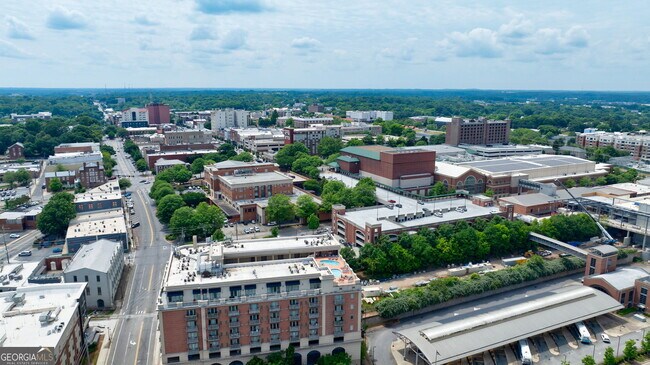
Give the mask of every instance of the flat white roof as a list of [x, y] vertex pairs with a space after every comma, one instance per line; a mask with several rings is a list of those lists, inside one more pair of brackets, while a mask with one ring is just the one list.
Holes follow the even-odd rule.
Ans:
[[598, 275], [593, 276], [590, 278], [597, 278], [602, 279], [609, 283], [613, 287], [617, 290], [623, 290], [629, 288], [634, 287], [636, 279], [646, 278], [650, 276], [646, 271], [638, 268], [619, 268], [615, 270], [615, 271]]
[[66, 238], [71, 238], [119, 233], [126, 233], [127, 229], [122, 209], [114, 209], [106, 211], [94, 212], [78, 215], [74, 220], [70, 222], [67, 232]]
[[219, 176], [219, 179], [224, 182], [230, 186], [234, 186], [248, 184], [258, 184], [262, 183], [283, 182], [291, 183], [293, 180], [292, 178], [284, 174], [277, 171], [271, 171], [273, 172], [255, 173], [247, 175], [233, 175]]
[[[0, 330], [6, 337], [2, 347], [32, 347], [36, 346], [49, 347], [56, 347], [64, 334], [65, 330], [58, 331], [53, 328], [64, 322], [64, 329], [78, 324], [71, 322], [74, 317], [78, 307], [78, 300], [83, 293], [86, 283], [62, 283], [60, 284], [46, 284], [21, 288], [12, 291], [0, 293]], [[52, 311], [52, 320], [44, 325], [39, 320], [40, 315]], [[10, 299], [16, 294], [24, 294], [25, 298], [23, 304], [16, 304]]]
[[452, 177], [457, 178], [465, 174], [471, 170], [471, 168], [466, 167], [452, 164], [438, 161], [436, 161], [435, 165], [436, 173]]

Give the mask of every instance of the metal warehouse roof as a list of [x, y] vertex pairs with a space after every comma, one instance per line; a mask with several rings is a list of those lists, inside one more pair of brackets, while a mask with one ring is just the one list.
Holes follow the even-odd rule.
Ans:
[[341, 161], [354, 163], [355, 162], [359, 162], [359, 159], [354, 157], [348, 156], [341, 156], [336, 159]]
[[545, 293], [521, 298], [470, 313], [459, 315], [440, 322], [435, 322], [395, 332], [397, 336], [419, 352], [422, 359], [432, 365], [436, 359], [439, 364], [451, 362], [523, 339], [553, 330], [583, 320], [599, 316], [623, 308], [621, 304], [606, 294], [590, 287], [572, 286]]
[[376, 150], [372, 150], [367, 148], [359, 147], [346, 147], [341, 150], [341, 152], [349, 153], [352, 154], [372, 159], [379, 160], [380, 160], [380, 151]]

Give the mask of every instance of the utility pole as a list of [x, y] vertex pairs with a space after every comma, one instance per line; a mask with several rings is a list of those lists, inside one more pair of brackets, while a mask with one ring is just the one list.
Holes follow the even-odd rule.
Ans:
[[10, 263], [9, 256], [6, 239], [6, 235], [4, 225], [2, 228], [2, 232], [3, 242], [5, 250], [7, 263], [8, 264]]

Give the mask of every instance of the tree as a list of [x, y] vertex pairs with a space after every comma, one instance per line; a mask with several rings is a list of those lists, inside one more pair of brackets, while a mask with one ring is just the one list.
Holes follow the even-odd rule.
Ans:
[[125, 190], [130, 187], [132, 186], [131, 181], [127, 178], [120, 178], [118, 181], [119, 186], [121, 190]]
[[317, 150], [319, 155], [323, 158], [325, 158], [335, 153], [337, 153], [344, 147], [343, 143], [340, 139], [327, 136], [322, 138], [318, 146]]
[[362, 178], [356, 185], [353, 189], [354, 201], [354, 205], [358, 207], [372, 206], [376, 204], [376, 188], [373, 180], [369, 178]]
[[290, 168], [297, 157], [298, 153], [303, 153], [309, 156], [309, 151], [305, 145], [301, 143], [295, 143], [286, 145], [279, 150], [276, 155], [275, 159], [278, 164], [282, 169], [286, 169]]
[[311, 214], [308, 218], [308, 228], [312, 230], [318, 229], [319, 225], [320, 227], [320, 222], [319, 218], [315, 214]]
[[195, 207], [202, 202], [205, 202], [207, 199], [205, 194], [204, 193], [196, 192], [188, 192], [181, 194], [181, 196], [186, 205], [194, 208]]
[[319, 207], [317, 203], [313, 199], [311, 196], [305, 194], [298, 197], [296, 204], [296, 215], [301, 218], [306, 219], [317, 212]]
[[150, 193], [150, 197], [158, 204], [163, 197], [176, 194], [175, 190], [168, 184], [169, 185], [164, 185], [155, 190]]
[[295, 206], [286, 195], [280, 194], [274, 194], [268, 201], [267, 212], [269, 220], [277, 222], [280, 227], [283, 222], [293, 220], [295, 217]]
[[169, 220], [169, 227], [172, 232], [173, 236], [182, 236], [182, 241], [187, 237], [191, 237], [193, 234], [196, 227], [194, 217], [194, 211], [191, 207], [183, 206], [174, 211]]
[[303, 188], [308, 191], [313, 191], [316, 195], [320, 195], [322, 187], [321, 186], [320, 182], [314, 179], [310, 179], [310, 180], [305, 181], [303, 185]]
[[606, 365], [616, 365], [617, 363], [616, 357], [614, 355], [614, 351], [612, 347], [607, 347], [604, 353], [603, 364]]
[[279, 231], [278, 227], [273, 227], [271, 230], [271, 234], [273, 237], [277, 237], [279, 233]]
[[495, 193], [494, 190], [490, 189], [487, 189], [484, 194], [485, 196], [489, 197], [493, 197]]
[[350, 365], [352, 361], [350, 355], [344, 352], [342, 352], [335, 354], [326, 354], [318, 359], [317, 365]]
[[585, 365], [596, 365], [596, 361], [595, 360], [591, 355], [588, 355], [582, 359], [582, 364]]
[[55, 177], [50, 180], [49, 186], [49, 190], [54, 193], [59, 192], [63, 190], [63, 185], [60, 179]]
[[641, 343], [642, 351], [646, 354], [650, 354], [650, 331], [648, 331], [643, 338]]
[[198, 174], [203, 172], [204, 170], [204, 166], [208, 164], [206, 160], [203, 158], [199, 157], [192, 161], [190, 169], [193, 174]]
[[429, 193], [430, 196], [437, 196], [447, 194], [447, 187], [442, 182], [438, 181], [433, 186], [430, 190]]
[[228, 159], [236, 155], [237, 155], [235, 148], [231, 143], [226, 142], [226, 143], [221, 144], [218, 149], [218, 152], [223, 155]]
[[23, 168], [19, 168], [14, 174], [14, 181], [20, 185], [24, 185], [28, 184], [31, 180], [31, 176], [27, 170]]
[[348, 142], [346, 146], [349, 147], [358, 146], [362, 146], [364, 145], [363, 141], [357, 138], [354, 138], [349, 141]]
[[135, 166], [136, 164], [136, 169], [141, 172], [143, 172], [147, 170], [148, 168], [148, 166], [146, 162], [143, 158], [141, 158], [137, 160]]
[[630, 361], [636, 358], [638, 354], [638, 351], [636, 345], [636, 341], [633, 339], [631, 339], [625, 342], [625, 346], [623, 352], [624, 358], [626, 361]]
[[74, 197], [71, 193], [60, 192], [55, 194], [45, 206], [38, 218], [37, 225], [38, 229], [44, 234], [49, 235], [51, 234], [59, 236], [64, 235], [71, 220], [76, 217], [76, 210], [74, 204]]
[[156, 215], [161, 223], [165, 224], [169, 223], [172, 216], [176, 210], [186, 205], [183, 199], [178, 195], [174, 194], [172, 195], [167, 195], [161, 198], [157, 205], [157, 210]]
[[210, 205], [205, 202], [201, 202], [194, 210], [193, 217], [196, 231], [194, 233], [201, 237], [206, 237], [212, 234], [216, 230], [222, 228], [225, 217], [220, 208], [214, 205]]
[[590, 178], [586, 177], [582, 177], [578, 182], [578, 183], [580, 187], [587, 187], [592, 186], [592, 181]]
[[567, 179], [564, 183], [564, 185], [568, 188], [572, 188], [576, 186], [576, 184], [575, 180], [571, 179]]
[[244, 152], [230, 158], [229, 159], [229, 160], [236, 161], [250, 162], [254, 161], [254, 156], [249, 152], [244, 151]]

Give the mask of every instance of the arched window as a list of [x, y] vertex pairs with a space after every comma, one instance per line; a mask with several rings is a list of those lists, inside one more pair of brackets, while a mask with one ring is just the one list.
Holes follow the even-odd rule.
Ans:
[[471, 193], [475, 193], [476, 191], [476, 181], [475, 177], [470, 175], [466, 177], [464, 185], [465, 185], [466, 190], [467, 190]]

